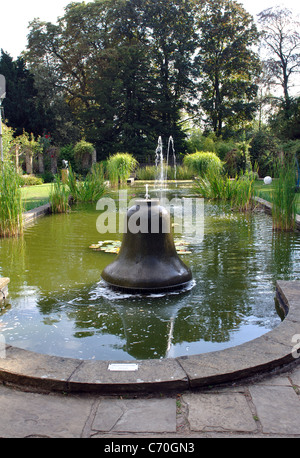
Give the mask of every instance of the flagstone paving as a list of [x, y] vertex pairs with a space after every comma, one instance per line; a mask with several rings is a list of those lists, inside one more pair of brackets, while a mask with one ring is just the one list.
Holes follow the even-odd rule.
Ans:
[[43, 393], [23, 391], [12, 386], [0, 385], [0, 437], [6, 438], [33, 437], [67, 438], [71, 437], [120, 438], [155, 438], [242, 437], [300, 437], [300, 364], [296, 361], [289, 371], [278, 375], [274, 374], [257, 381], [222, 387], [215, 387], [211, 390], [188, 391], [171, 395], [162, 394], [143, 396], [108, 396], [80, 394]]

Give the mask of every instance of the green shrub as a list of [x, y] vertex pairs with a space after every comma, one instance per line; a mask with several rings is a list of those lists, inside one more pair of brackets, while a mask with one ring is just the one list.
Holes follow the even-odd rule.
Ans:
[[52, 183], [54, 181], [55, 177], [55, 175], [51, 172], [49, 171], [45, 171], [41, 176], [44, 183]]
[[[74, 148], [74, 154], [76, 165], [78, 170], [82, 170], [84, 169], [86, 170], [90, 168], [92, 161], [92, 156], [95, 148], [94, 147], [91, 143], [84, 141], [86, 140], [82, 140], [77, 143], [76, 144]], [[64, 159], [66, 158], [61, 158]]]
[[225, 158], [228, 152], [229, 152], [235, 149], [236, 147], [235, 143], [232, 141], [226, 140], [228, 141], [219, 140], [216, 144], [216, 151], [215, 151], [219, 158], [223, 161]]
[[[184, 165], [176, 166], [176, 174], [175, 172], [175, 168], [171, 166], [168, 166], [167, 175], [167, 179], [172, 180], [188, 180], [192, 179], [194, 174], [188, 167]], [[150, 180], [155, 180], [157, 177], [157, 166], [146, 166], [144, 167], [139, 167], [136, 171], [136, 179], [145, 181]]]
[[42, 178], [34, 176], [35, 175], [21, 175], [20, 178], [20, 185], [23, 186], [29, 186], [40, 185], [44, 182]]
[[84, 141], [86, 140], [82, 140], [77, 143], [76, 144], [74, 148], [74, 153], [75, 157], [77, 160], [81, 160], [85, 154], [93, 155], [94, 147], [91, 143]]
[[246, 172], [250, 172], [252, 168], [251, 164], [249, 151], [250, 147], [249, 143], [245, 141], [240, 142], [236, 143], [235, 148], [229, 151], [226, 155], [224, 161], [225, 162], [224, 167], [225, 172], [229, 174], [231, 177], [235, 177], [236, 175], [245, 174]]
[[109, 179], [111, 186], [117, 186], [119, 182], [121, 184], [125, 184], [128, 179], [131, 173], [138, 165], [137, 161], [131, 154], [125, 153], [117, 153], [110, 157], [107, 162], [107, 171]]
[[20, 177], [10, 162], [5, 162], [0, 165], [0, 236], [2, 237], [15, 236], [21, 234], [23, 230], [23, 208], [21, 196], [20, 181]]
[[183, 164], [187, 167], [195, 174], [198, 176], [202, 176], [206, 174], [210, 170], [212, 169], [218, 172], [222, 170], [222, 163], [218, 156], [213, 152], [205, 152], [201, 151], [191, 154], [189, 154], [184, 157]]
[[192, 171], [185, 165], [179, 165], [181, 166], [177, 166], [176, 173], [176, 179], [179, 180], [190, 180], [192, 179], [194, 175]]
[[202, 151], [215, 152], [216, 144], [215, 145], [216, 139], [216, 138], [215, 134], [211, 133], [208, 136], [203, 134], [201, 130], [199, 128], [195, 128], [189, 131], [189, 137], [186, 141], [186, 144], [188, 153], [192, 154], [198, 151]]
[[[75, 159], [74, 145], [70, 144], [62, 147], [60, 149], [59, 155], [60, 161], [64, 160], [68, 161], [69, 165], [70, 166], [71, 166], [73, 170], [75, 170], [77, 165]], [[59, 163], [59, 166], [61, 166], [61, 163]]]

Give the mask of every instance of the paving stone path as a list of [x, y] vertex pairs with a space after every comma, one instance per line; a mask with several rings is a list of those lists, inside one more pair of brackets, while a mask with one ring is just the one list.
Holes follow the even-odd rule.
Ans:
[[276, 375], [270, 375], [258, 381], [206, 390], [179, 393], [170, 395], [128, 396], [108, 396], [80, 394], [66, 394], [42, 393], [26, 391], [10, 386], [0, 385], [0, 437], [7, 438], [40, 437], [61, 438], [125, 438], [173, 438], [236, 437], [300, 437], [300, 365], [297, 360], [289, 371]]

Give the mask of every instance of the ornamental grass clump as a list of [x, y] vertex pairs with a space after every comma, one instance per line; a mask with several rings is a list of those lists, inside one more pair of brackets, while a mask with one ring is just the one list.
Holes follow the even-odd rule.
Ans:
[[5, 162], [0, 165], [0, 236], [2, 237], [17, 236], [23, 232], [23, 207], [21, 195], [20, 178], [13, 165], [8, 162]]
[[189, 168], [195, 175], [199, 177], [203, 176], [207, 173], [212, 170], [219, 173], [222, 169], [222, 163], [219, 157], [213, 152], [207, 152], [199, 151], [192, 154], [188, 154], [184, 157], [183, 164]]
[[273, 230], [291, 231], [295, 230], [297, 208], [296, 203], [296, 196], [295, 189], [296, 185], [295, 176], [295, 164], [286, 163], [276, 166], [276, 169], [278, 178], [274, 180], [274, 186], [272, 194], [272, 208]]
[[116, 186], [120, 183], [121, 185], [126, 183], [130, 175], [138, 165], [137, 161], [131, 154], [125, 153], [117, 153], [110, 157], [107, 162], [107, 170], [108, 176], [111, 186]]

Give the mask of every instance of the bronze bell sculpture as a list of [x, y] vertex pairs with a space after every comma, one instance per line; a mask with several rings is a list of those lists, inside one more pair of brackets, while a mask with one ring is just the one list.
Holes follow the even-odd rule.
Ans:
[[184, 287], [193, 278], [190, 270], [178, 256], [170, 228], [170, 216], [168, 211], [160, 205], [158, 199], [140, 199], [127, 212], [125, 224], [126, 228], [119, 253], [115, 260], [103, 269], [101, 276], [110, 287], [126, 291], [147, 293], [172, 290]]

